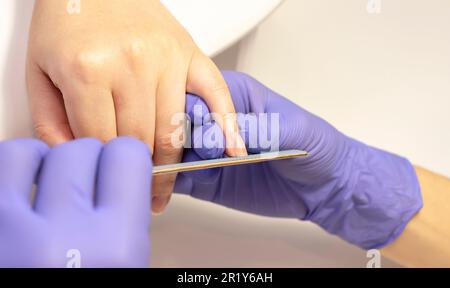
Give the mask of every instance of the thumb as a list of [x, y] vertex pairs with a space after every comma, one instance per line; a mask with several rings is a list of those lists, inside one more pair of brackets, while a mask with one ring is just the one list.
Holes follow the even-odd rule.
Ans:
[[52, 146], [72, 140], [74, 138], [72, 134], [66, 114], [63, 97], [59, 90], [45, 73], [35, 64], [29, 64], [27, 67], [27, 86], [30, 102], [35, 132], [36, 137], [47, 143], [48, 145]]

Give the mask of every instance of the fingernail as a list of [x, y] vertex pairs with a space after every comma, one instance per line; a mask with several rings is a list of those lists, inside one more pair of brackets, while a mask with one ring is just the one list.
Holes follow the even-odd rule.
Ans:
[[155, 215], [161, 215], [167, 207], [170, 197], [167, 197], [157, 196], [152, 198], [152, 213]]
[[245, 143], [240, 134], [239, 124], [238, 123], [236, 114], [228, 114], [225, 118], [225, 122], [224, 129], [226, 141], [226, 149], [227, 155], [233, 157], [244, 156], [248, 156]]
[[246, 156], [248, 155], [245, 143], [241, 136], [238, 133], [237, 138], [237, 147], [238, 151], [237, 152], [239, 156]]
[[233, 157], [246, 156], [248, 155], [246, 147], [244, 142], [242, 138], [239, 134], [235, 133], [229, 133], [228, 136], [226, 143], [227, 143], [227, 147], [226, 152], [227, 150], [227, 155]]

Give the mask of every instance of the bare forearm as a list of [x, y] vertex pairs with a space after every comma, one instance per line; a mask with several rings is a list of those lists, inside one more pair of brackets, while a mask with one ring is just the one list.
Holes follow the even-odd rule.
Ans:
[[417, 173], [421, 187], [424, 205], [423, 209], [415, 216], [407, 226], [402, 235], [393, 243], [382, 250], [383, 255], [407, 267], [450, 267], [450, 179], [433, 173], [421, 168], [416, 168]]

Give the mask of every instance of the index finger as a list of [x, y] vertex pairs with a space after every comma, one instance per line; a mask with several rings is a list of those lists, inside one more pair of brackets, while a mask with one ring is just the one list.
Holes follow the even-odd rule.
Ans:
[[200, 96], [207, 104], [211, 112], [215, 115], [214, 119], [223, 131], [226, 139], [226, 153], [230, 156], [246, 156], [247, 153], [245, 144], [239, 133], [239, 126], [237, 120], [236, 114], [230, 93], [227, 85], [222, 75], [211, 59], [198, 51], [193, 57], [188, 75], [187, 88], [188, 92]]

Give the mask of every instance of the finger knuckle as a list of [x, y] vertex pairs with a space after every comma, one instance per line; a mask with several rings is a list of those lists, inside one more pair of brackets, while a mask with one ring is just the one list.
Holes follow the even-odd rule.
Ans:
[[69, 57], [69, 68], [73, 76], [85, 83], [90, 83], [94, 80], [98, 78], [101, 74], [102, 61], [98, 52], [93, 51], [89, 50], [80, 51], [73, 54], [73, 56]]
[[106, 147], [107, 151], [114, 151], [115, 154], [127, 156], [128, 159], [136, 160], [145, 159], [144, 156], [149, 154], [149, 149], [146, 144], [135, 137], [126, 136], [124, 137], [120, 137], [110, 141]]
[[165, 158], [176, 158], [180, 156], [180, 149], [176, 147], [175, 143], [174, 142], [174, 136], [171, 132], [170, 134], [166, 134], [157, 136], [155, 140], [155, 154], [158, 155], [164, 155]]
[[130, 70], [134, 70], [142, 65], [148, 53], [148, 47], [147, 42], [140, 38], [132, 38], [125, 43], [122, 48], [122, 55], [127, 66]]
[[34, 131], [35, 135], [37, 138], [42, 140], [45, 142], [50, 138], [54, 131], [53, 130], [50, 126], [41, 124], [36, 124], [34, 127]]
[[34, 136], [46, 144], [52, 146], [63, 143], [65, 141], [73, 139], [75, 135], [72, 130], [68, 120], [59, 120], [61, 121], [56, 121], [48, 123], [46, 122], [42, 124], [39, 122], [35, 122], [34, 127], [33, 125]]
[[215, 95], [218, 97], [223, 97], [229, 95], [229, 88], [225, 82], [223, 81], [215, 80], [210, 86], [209, 91], [211, 95]]

